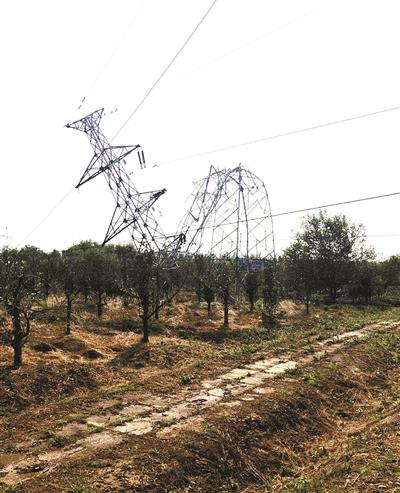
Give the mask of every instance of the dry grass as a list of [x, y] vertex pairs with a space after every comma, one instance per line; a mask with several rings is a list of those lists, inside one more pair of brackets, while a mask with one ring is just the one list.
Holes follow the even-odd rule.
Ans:
[[[0, 346], [0, 453], [44, 430], [51, 433], [58, 423], [100, 412], [108, 401], [117, 406], [127, 399], [133, 401], [142, 393], [165, 394], [178, 391], [183, 385], [196, 389], [203, 380], [226, 370], [268, 355], [289, 355], [295, 351], [307, 352], [318, 341], [378, 320], [399, 320], [399, 312], [395, 310], [345, 308], [315, 309], [309, 318], [304, 315], [301, 307], [288, 303], [281, 305], [285, 315], [272, 340], [258, 325], [258, 314], [249, 314], [245, 306], [231, 311], [230, 329], [221, 329], [221, 306], [215, 303], [211, 320], [206, 315], [206, 306], [186, 297], [163, 310], [162, 320], [154, 322], [150, 345], [141, 344], [136, 307], [126, 310], [117, 302], [108, 307], [102, 320], [98, 321], [93, 309], [79, 308], [71, 336], [64, 336], [62, 312], [51, 319], [38, 320], [24, 351], [24, 365], [18, 372], [10, 369], [11, 350]], [[354, 489], [318, 490], [318, 482], [335, 460], [337, 465], [344, 457], [335, 445], [344, 441], [342, 433], [351, 415], [356, 427], [366, 422], [369, 410], [395, 392], [393, 381], [398, 373], [389, 357], [392, 353], [388, 343], [382, 340], [366, 352], [368, 345], [357, 345], [347, 354], [304, 373], [294, 374], [273, 383], [277, 391], [251, 403], [244, 403], [238, 412], [233, 409], [210, 413], [205, 429], [202, 425], [163, 440], [152, 435], [139, 439], [129, 438], [121, 450], [111, 450], [86, 458], [80, 463], [65, 464], [50, 478], [29, 485], [29, 492], [50, 491], [68, 491], [69, 486], [90, 485], [97, 491], [227, 491], [359, 491], [360, 480], [353, 477]], [[103, 484], [92, 484], [92, 462], [100, 460]], [[329, 461], [325, 464], [326, 456], [319, 457], [318, 447], [329, 448]], [[397, 421], [391, 421], [393, 414], [382, 416], [394, 430]], [[44, 343], [54, 349], [44, 353], [37, 348]], [[90, 351], [97, 352], [97, 359], [90, 358]], [[77, 480], [71, 483], [72, 469]], [[337, 483], [343, 488], [346, 478]], [[315, 463], [322, 474], [314, 472]]]
[[[296, 386], [292, 377], [275, 383], [275, 391], [253, 402], [244, 403], [240, 408], [210, 412], [205, 424], [161, 439], [154, 435], [127, 438], [122, 447], [101, 452], [77, 462], [66, 464], [49, 477], [35, 480], [29, 486], [29, 492], [50, 491], [70, 491], [72, 470], [82, 486], [92, 487], [95, 492], [203, 492], [207, 493], [222, 492], [355, 492], [398, 491], [399, 463], [398, 414], [400, 343], [400, 330], [393, 335], [373, 336], [370, 342], [352, 345], [334, 364], [328, 359], [312, 366], [296, 377]], [[93, 469], [101, 464], [101, 478], [93, 477]]]

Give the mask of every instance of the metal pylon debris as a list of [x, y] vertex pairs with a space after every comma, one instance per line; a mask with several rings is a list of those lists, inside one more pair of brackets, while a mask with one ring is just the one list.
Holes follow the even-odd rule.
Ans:
[[165, 189], [146, 192], [139, 192], [125, 169], [126, 159], [136, 150], [140, 169], [145, 168], [145, 160], [143, 151], [140, 145], [116, 146], [110, 145], [100, 128], [100, 123], [104, 109], [100, 109], [72, 123], [66, 125], [67, 128], [72, 128], [84, 132], [87, 136], [94, 152], [93, 156], [89, 163], [76, 188], [80, 187], [96, 177], [103, 174], [114, 197], [116, 204], [103, 244], [104, 245], [123, 231], [128, 229], [135, 245], [139, 250], [144, 249], [153, 250], [159, 253], [165, 246], [165, 237], [153, 213], [153, 207], [155, 203], [166, 191]]
[[227, 255], [235, 259], [239, 265], [245, 264], [251, 268], [257, 268], [257, 261], [275, 257], [275, 252], [272, 215], [267, 190], [262, 180], [244, 166], [240, 165], [232, 169], [224, 169], [220, 170], [212, 166], [207, 177], [196, 183], [191, 198], [191, 203], [188, 211], [180, 222], [178, 230], [185, 234], [187, 248], [193, 253], [199, 252], [213, 254], [218, 257], [222, 255]]

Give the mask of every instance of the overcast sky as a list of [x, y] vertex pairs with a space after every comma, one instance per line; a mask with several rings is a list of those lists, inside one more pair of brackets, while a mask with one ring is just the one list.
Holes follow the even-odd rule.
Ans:
[[[218, 0], [210, 15], [154, 91], [116, 139], [115, 144], [142, 144], [147, 158], [147, 169], [131, 176], [142, 191], [165, 188], [169, 191], [158, 202], [165, 231], [174, 231], [188, 204], [184, 202], [196, 181], [206, 176], [209, 166], [232, 167], [241, 162], [266, 182], [273, 213], [399, 191], [399, 150], [400, 110], [288, 137], [195, 158], [166, 163], [180, 157], [399, 105], [400, 70], [398, 62], [400, 2], [391, 0]], [[2, 52], [2, 71], [0, 97], [1, 151], [0, 235], [10, 234], [12, 246], [20, 243], [78, 181], [91, 157], [91, 149], [84, 135], [63, 126], [103, 106], [106, 112], [102, 130], [111, 139], [210, 6], [212, 0], [35, 0], [16, 0], [0, 2], [0, 44]], [[112, 196], [101, 176], [77, 191], [72, 191], [47, 220], [25, 241], [47, 250], [64, 248], [83, 239], [102, 241], [113, 210]], [[400, 252], [400, 226], [398, 222], [399, 196], [329, 209], [329, 213], [345, 213], [353, 222], [365, 224], [369, 244], [383, 257]], [[275, 233], [278, 250], [288, 245], [301, 223], [301, 213], [275, 219]]]

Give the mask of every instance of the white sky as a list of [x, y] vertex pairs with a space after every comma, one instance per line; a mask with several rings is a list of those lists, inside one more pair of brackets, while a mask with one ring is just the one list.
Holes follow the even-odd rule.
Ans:
[[[400, 2], [391, 0], [218, 0], [215, 8], [162, 81], [113, 144], [142, 144], [149, 168], [132, 176], [140, 191], [167, 188], [168, 193], [159, 200], [165, 230], [173, 232], [186, 207], [185, 200], [192, 188], [192, 181], [205, 177], [210, 164], [230, 168], [241, 162], [266, 182], [273, 212], [278, 212], [373, 195], [400, 191], [398, 180], [400, 110], [294, 136], [152, 168], [157, 163], [183, 156], [380, 109], [400, 104], [400, 71], [398, 62]], [[197, 23], [212, 0], [35, 0], [0, 1], [0, 37], [2, 72], [0, 83], [0, 119], [2, 142], [0, 196], [0, 236], [8, 229], [12, 245], [17, 246], [79, 179], [93, 153], [84, 135], [62, 126], [101, 107], [118, 111], [105, 117], [103, 130], [111, 139]], [[62, 249], [85, 238], [102, 241], [113, 210], [112, 197], [102, 176], [72, 193], [26, 242], [47, 250]], [[399, 196], [330, 209], [330, 213], [345, 213], [351, 220], [365, 224], [368, 235], [399, 235], [367, 238], [382, 257], [400, 252]], [[275, 219], [275, 232], [278, 250], [286, 246], [301, 223], [302, 214]], [[86, 100], [81, 110], [76, 110], [85, 95]]]

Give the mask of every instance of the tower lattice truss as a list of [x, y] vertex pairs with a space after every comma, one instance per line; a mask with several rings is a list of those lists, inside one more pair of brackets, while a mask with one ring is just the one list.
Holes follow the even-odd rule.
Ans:
[[144, 153], [140, 145], [116, 146], [110, 145], [100, 128], [100, 124], [104, 109], [100, 109], [72, 123], [66, 125], [67, 128], [72, 128], [84, 132], [87, 136], [94, 152], [93, 156], [89, 163], [76, 188], [103, 174], [114, 197], [116, 205], [102, 245], [104, 245], [125, 230], [128, 229], [135, 245], [140, 250], [144, 249], [153, 250], [157, 252], [166, 249], [173, 251], [178, 250], [183, 238], [179, 235], [170, 237], [164, 235], [153, 213], [155, 203], [166, 191], [165, 189], [146, 192], [139, 192], [133, 183], [125, 168], [127, 158], [136, 151], [140, 170], [145, 167], [145, 160]]
[[210, 253], [218, 256], [227, 255], [241, 262], [247, 263], [253, 260], [275, 258], [273, 223], [268, 195], [264, 182], [240, 164], [237, 168], [220, 170], [212, 166], [207, 177], [197, 182], [190, 198], [191, 202], [190, 208], [181, 221], [178, 230], [186, 236], [186, 249], [192, 253]]

